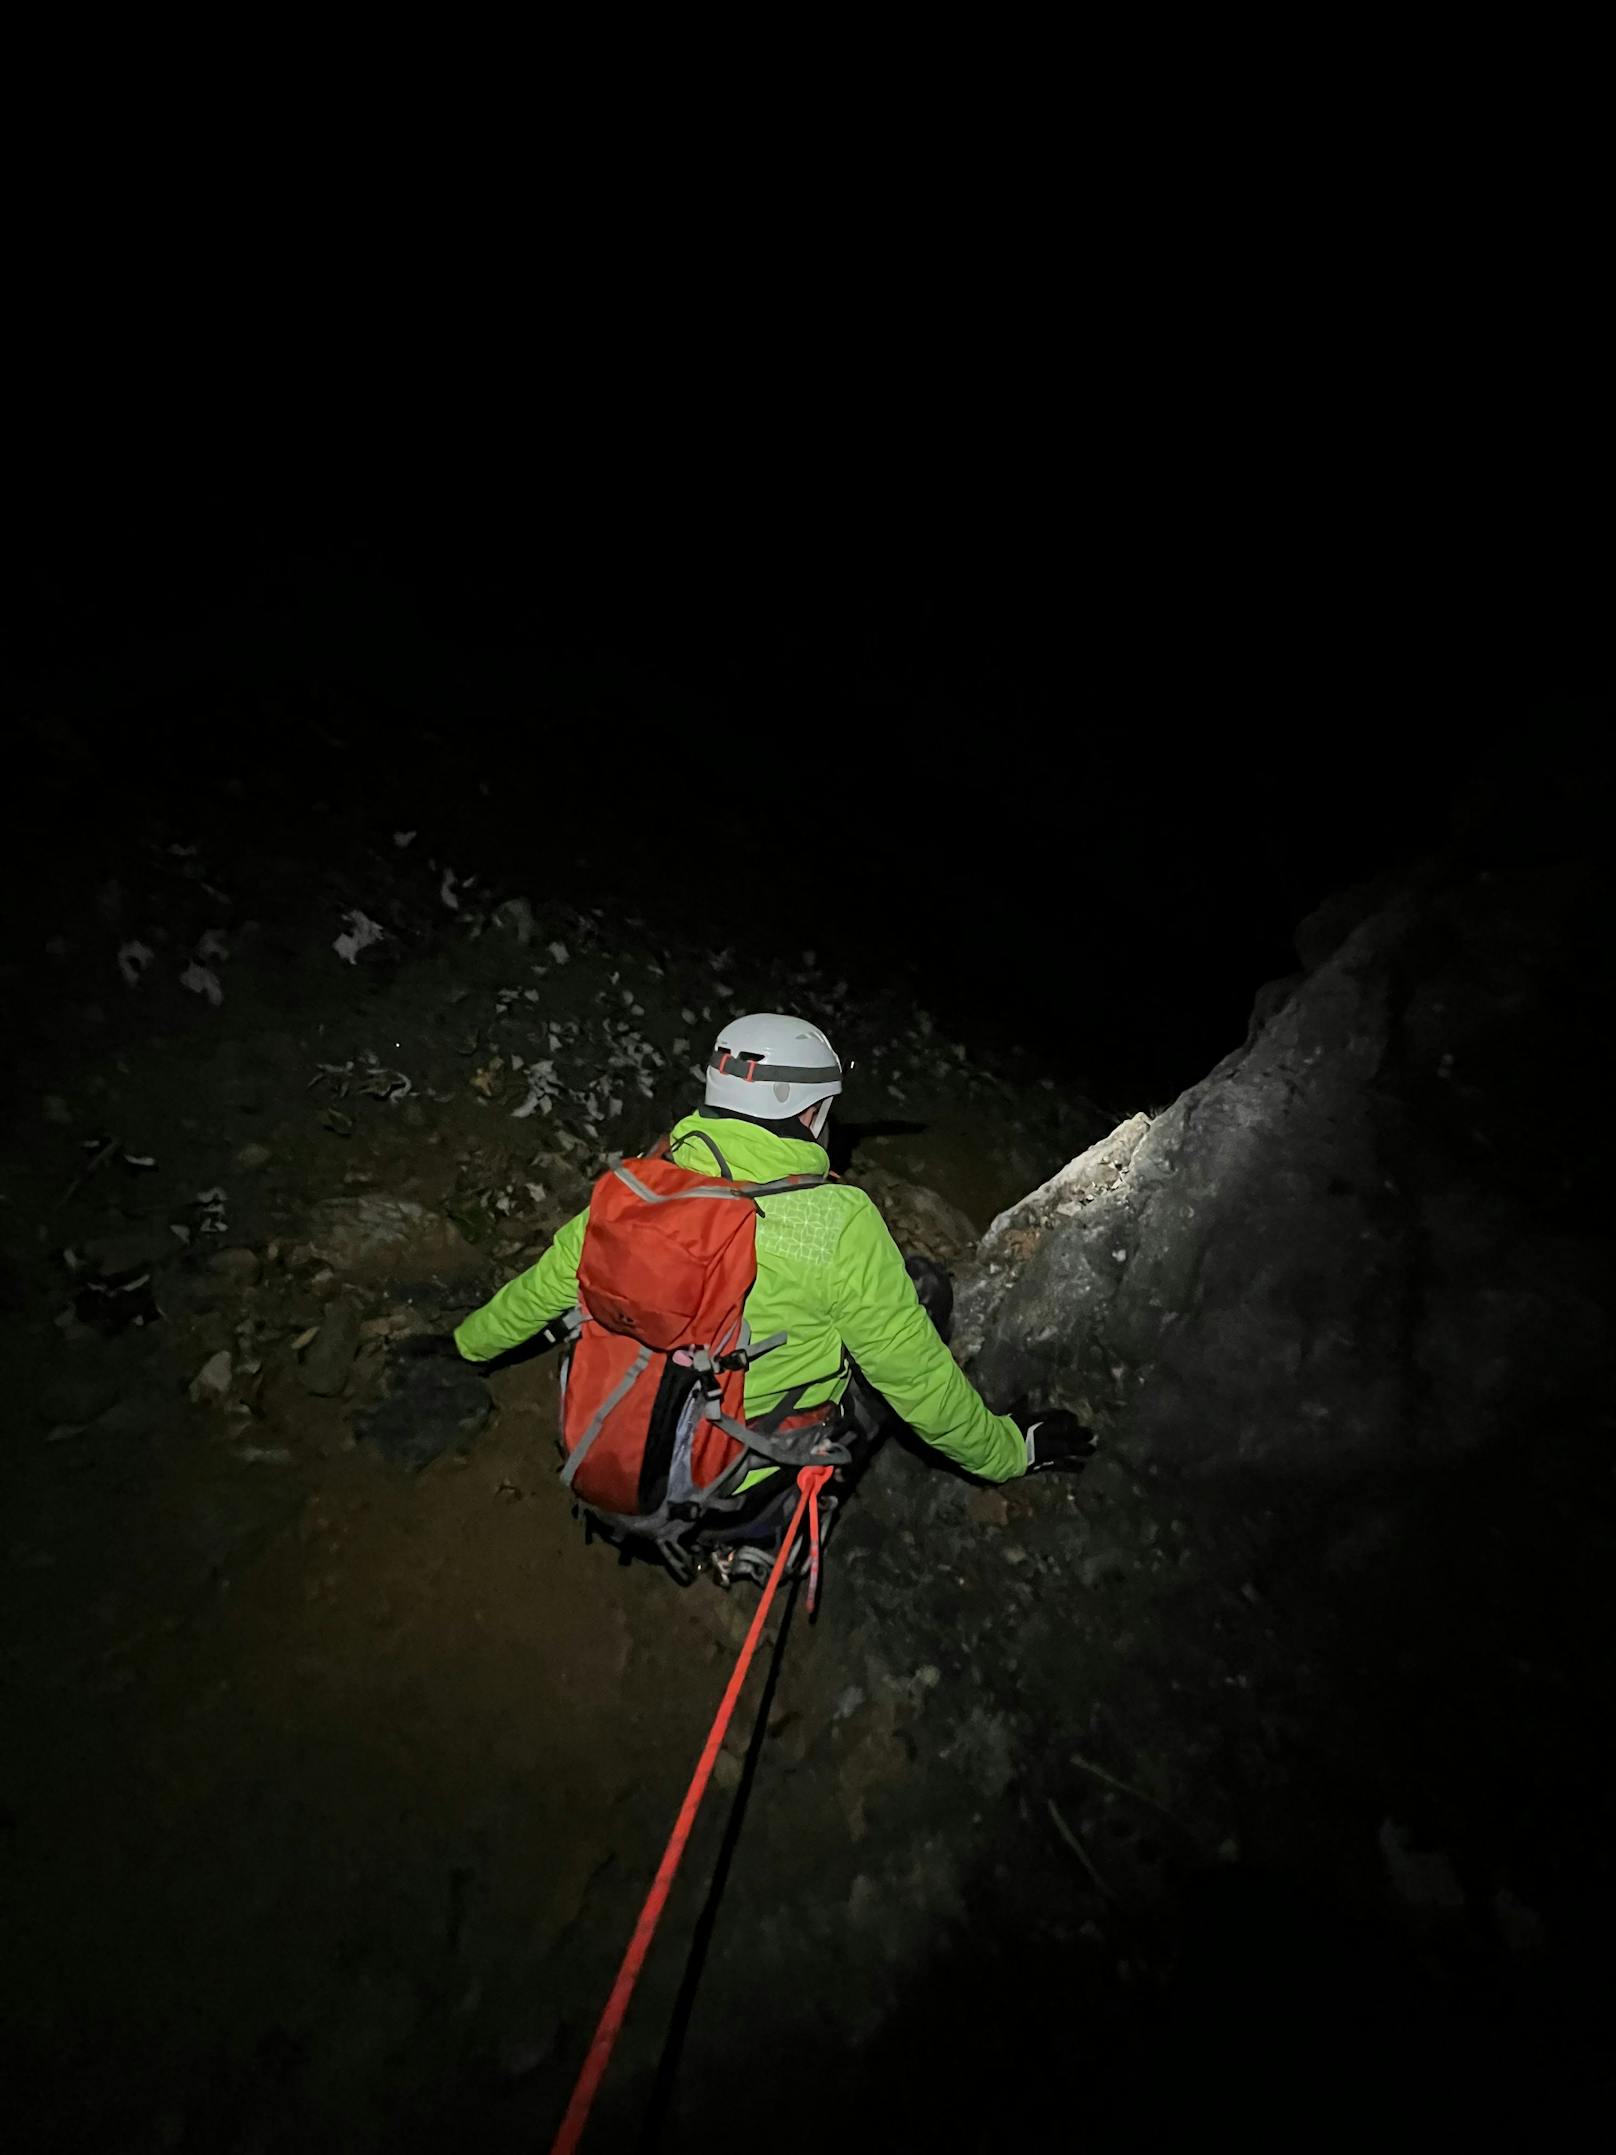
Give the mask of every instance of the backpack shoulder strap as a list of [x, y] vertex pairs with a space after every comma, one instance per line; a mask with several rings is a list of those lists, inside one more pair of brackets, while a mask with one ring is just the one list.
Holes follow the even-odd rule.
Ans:
[[[685, 1133], [686, 1138], [695, 1138], [705, 1145], [717, 1163], [721, 1176], [726, 1180], [734, 1180], [728, 1164], [716, 1143], [704, 1131], [694, 1130]], [[681, 1138], [680, 1143], [686, 1141]]]
[[602, 1189], [612, 1178], [622, 1183], [644, 1202], [657, 1205], [680, 1202], [687, 1199], [702, 1199], [750, 1202], [749, 1193], [743, 1184], [729, 1183], [719, 1187], [709, 1184], [672, 1192], [658, 1192], [650, 1188], [625, 1162], [609, 1170], [596, 1187]]

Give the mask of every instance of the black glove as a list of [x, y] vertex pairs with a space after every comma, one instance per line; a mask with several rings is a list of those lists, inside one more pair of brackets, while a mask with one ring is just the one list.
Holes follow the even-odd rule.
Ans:
[[1094, 1454], [1098, 1443], [1096, 1435], [1065, 1409], [1028, 1410], [1016, 1418], [1026, 1441], [1027, 1472], [1054, 1471], [1080, 1472]]
[[391, 1343], [390, 1352], [393, 1358], [404, 1361], [416, 1361], [432, 1359], [462, 1360], [452, 1335], [448, 1333], [424, 1333], [407, 1335]]

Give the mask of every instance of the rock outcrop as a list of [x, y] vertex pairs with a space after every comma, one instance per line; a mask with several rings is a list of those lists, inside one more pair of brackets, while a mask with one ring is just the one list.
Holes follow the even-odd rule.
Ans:
[[959, 1299], [955, 1346], [996, 1405], [1030, 1392], [1111, 1426], [1137, 1455], [1315, 1470], [1424, 1462], [1507, 1437], [1529, 1442], [1546, 1418], [1593, 1420], [1611, 1396], [1608, 1116], [1574, 1092], [1579, 1054], [1604, 1034], [1611, 998], [1591, 875], [1542, 861], [1508, 870], [1434, 864], [1396, 891], [1333, 900], [1297, 932], [1306, 971], [1261, 993], [1248, 1042], [1155, 1119], [1138, 1114], [993, 1223]]

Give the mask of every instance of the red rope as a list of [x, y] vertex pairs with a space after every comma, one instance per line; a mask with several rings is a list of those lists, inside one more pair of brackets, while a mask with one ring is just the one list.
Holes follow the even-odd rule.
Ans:
[[820, 1560], [819, 1491], [831, 1477], [831, 1467], [807, 1467], [798, 1474], [801, 1496], [704, 1746], [651, 1887], [646, 1898], [551, 2149], [551, 2155], [574, 2155], [625, 2019], [626, 2013], [686, 1848], [700, 1804], [727, 1733], [805, 1511], [810, 1515], [810, 1613], [817, 1596]]
[[[814, 1612], [817, 1602], [821, 1565], [821, 1526], [818, 1502], [819, 1491], [830, 1478], [833, 1470], [827, 1467], [801, 1469], [798, 1478], [808, 1505], [810, 1528], [810, 1561], [807, 1607], [810, 1617]], [[797, 1518], [801, 1516], [800, 1503]]]

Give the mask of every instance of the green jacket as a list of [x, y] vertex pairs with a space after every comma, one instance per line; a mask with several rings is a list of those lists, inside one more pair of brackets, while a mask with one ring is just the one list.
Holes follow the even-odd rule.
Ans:
[[[841, 1397], [847, 1385], [843, 1349], [901, 1418], [924, 1439], [975, 1475], [999, 1483], [1025, 1473], [1025, 1440], [1011, 1419], [989, 1413], [922, 1309], [900, 1251], [867, 1194], [842, 1182], [764, 1200], [756, 1229], [757, 1278], [745, 1308], [753, 1338], [784, 1330], [788, 1340], [747, 1370], [744, 1405], [749, 1419], [762, 1417], [792, 1388], [805, 1384], [802, 1407]], [[577, 1301], [577, 1269], [588, 1217], [587, 1208], [563, 1226], [542, 1258], [466, 1319], [454, 1334], [460, 1353], [473, 1362], [484, 1362], [526, 1341]], [[698, 1113], [677, 1123], [671, 1140], [676, 1163], [710, 1174], [717, 1171], [710, 1153], [691, 1133], [709, 1132], [738, 1180], [763, 1182], [794, 1174], [823, 1175], [829, 1166], [825, 1150], [805, 1137], [789, 1137], [740, 1118]]]

